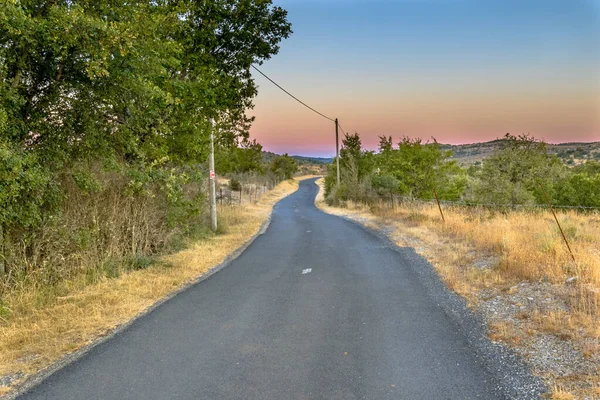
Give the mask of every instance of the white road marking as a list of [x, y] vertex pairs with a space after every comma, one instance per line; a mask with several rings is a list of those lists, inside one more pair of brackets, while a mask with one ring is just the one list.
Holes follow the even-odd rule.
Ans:
[[306, 269], [302, 271], [302, 274], [307, 274], [311, 272], [313, 270], [310, 268], [308, 269]]

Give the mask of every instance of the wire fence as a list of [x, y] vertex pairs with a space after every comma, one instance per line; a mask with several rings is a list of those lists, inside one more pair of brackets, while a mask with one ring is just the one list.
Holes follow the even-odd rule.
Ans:
[[376, 201], [363, 201], [364, 205], [375, 205], [381, 208], [387, 208], [393, 211], [403, 207], [410, 209], [414, 209], [420, 206], [427, 206], [439, 208], [442, 223], [446, 224], [446, 214], [454, 209], [456, 214], [463, 210], [470, 210], [478, 213], [492, 211], [506, 212], [507, 211], [518, 211], [527, 210], [528, 212], [545, 211], [551, 212], [571, 257], [576, 267], [578, 264], [566, 234], [555, 211], [560, 210], [564, 211], [568, 210], [583, 213], [596, 213], [600, 211], [600, 207], [557, 205], [547, 204], [508, 204], [486, 203], [472, 203], [464, 201], [444, 201], [437, 198], [433, 199], [417, 199], [412, 197], [402, 196], [397, 196], [390, 194], [388, 198], [378, 197]]
[[216, 191], [216, 201], [218, 205], [235, 206], [250, 203], [255, 203], [259, 201], [265, 193], [275, 188], [282, 180], [272, 177], [265, 177], [255, 176], [242, 181], [235, 178], [220, 178]]
[[[549, 210], [552, 208], [559, 210], [572, 210], [586, 212], [600, 211], [600, 207], [579, 206], [538, 204], [514, 204], [506, 203], [502, 204], [496, 203], [481, 203], [462, 201], [456, 201], [440, 200], [439, 202], [442, 206], [462, 208], [480, 208], [504, 210]], [[402, 204], [407, 205], [414, 204], [437, 205], [436, 198], [426, 199], [420, 199], [412, 197], [392, 195], [387, 198], [382, 197], [379, 201], [381, 205], [386, 204], [391, 208]]]

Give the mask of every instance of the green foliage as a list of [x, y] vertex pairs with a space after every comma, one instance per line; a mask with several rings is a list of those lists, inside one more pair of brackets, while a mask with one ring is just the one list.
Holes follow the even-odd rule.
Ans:
[[15, 143], [42, 151], [47, 161], [69, 161], [116, 153], [132, 160], [160, 159], [166, 157], [177, 163], [193, 162], [206, 157], [208, 131], [207, 116], [218, 116], [222, 130], [232, 146], [238, 137], [246, 138], [251, 119], [244, 115], [257, 91], [249, 70], [252, 63], [260, 63], [278, 52], [278, 42], [292, 33], [284, 10], [262, 0], [196, 2], [183, 0], [172, 2], [147, 1], [118, 3], [106, 1], [26, 1], [5, 1], [0, 12], [0, 24], [4, 27], [0, 33], [0, 106], [12, 122], [8, 135]]
[[[248, 139], [252, 118], [246, 115], [258, 90], [250, 72], [251, 64], [260, 64], [279, 52], [279, 43], [292, 33], [286, 11], [267, 0], [193, 0], [116, 2], [107, 0], [1, 0], [0, 15], [0, 225], [10, 279], [24, 279], [33, 273], [48, 282], [69, 275], [65, 259], [84, 251], [102, 265], [107, 254], [115, 259], [151, 255], [203, 224], [205, 193], [211, 117], [216, 119], [215, 136], [218, 173], [264, 172], [261, 145]], [[62, 267], [65, 273], [50, 273]], [[133, 268], [146, 266], [135, 262]]]
[[570, 176], [559, 184], [554, 197], [556, 203], [560, 205], [592, 207], [600, 207], [600, 174], [590, 175], [581, 173], [577, 173]]
[[543, 185], [553, 198], [555, 183], [566, 174], [566, 169], [559, 159], [548, 155], [545, 143], [536, 140], [527, 135], [515, 136], [507, 134], [501, 148], [485, 160], [481, 169], [478, 173], [472, 192], [471, 200], [477, 203], [486, 203], [511, 205], [522, 204], [545, 203], [544, 196], [539, 186]]
[[372, 152], [362, 150], [362, 145], [360, 137], [358, 133], [353, 134], [346, 134], [344, 139], [342, 141], [342, 147], [340, 150], [340, 170], [342, 177], [342, 181], [347, 182], [355, 187], [367, 176], [371, 174], [374, 166], [374, 158]]
[[232, 191], [240, 191], [242, 190], [242, 186], [241, 181], [235, 178], [231, 178], [230, 183], [229, 181], [229, 186]]
[[270, 168], [271, 172], [275, 174], [279, 179], [291, 179], [298, 169], [298, 164], [296, 160], [286, 154], [282, 156], [276, 157], [271, 163]]
[[327, 173], [324, 178], [324, 195], [326, 199], [332, 199], [332, 194], [335, 187], [337, 183], [337, 159], [334, 158], [333, 162], [327, 166]]
[[554, 202], [559, 205], [593, 207], [600, 207], [600, 162], [593, 161], [589, 161], [585, 163], [573, 168], [570, 173], [556, 183], [554, 193]]
[[43, 220], [46, 214], [53, 211], [58, 207], [60, 200], [59, 190], [51, 175], [40, 165], [34, 154], [23, 151], [0, 140], [0, 225], [5, 225], [17, 224], [25, 228], [39, 225]]
[[507, 134], [505, 138], [498, 141], [499, 148], [482, 163], [463, 169], [451, 159], [452, 152], [443, 150], [434, 138], [433, 143], [424, 143], [419, 139], [403, 138], [395, 149], [391, 137], [381, 136], [377, 154], [362, 149], [359, 134], [346, 135], [340, 155], [341, 183], [336, 185], [336, 163], [330, 164], [325, 181], [325, 197], [332, 202], [351, 200], [369, 202], [378, 197], [391, 200], [395, 196], [405, 196], [422, 199], [433, 199], [435, 190], [441, 199], [453, 201], [461, 200], [476, 204], [515, 205], [542, 204], [546, 202], [542, 188], [546, 191], [553, 204], [569, 206], [600, 207], [600, 162], [590, 161], [569, 169], [556, 157], [548, 154], [546, 144], [527, 135], [515, 136]]
[[240, 143], [233, 146], [221, 146], [217, 147], [215, 156], [216, 162], [216, 168], [219, 173], [224, 174], [236, 173], [237, 174], [250, 172], [265, 173], [265, 167], [263, 163], [262, 146], [254, 140], [244, 140]]
[[421, 139], [412, 139], [404, 137], [400, 142], [395, 150], [391, 145], [391, 138], [380, 144], [379, 169], [381, 175], [395, 178], [398, 183], [397, 190], [399, 194], [422, 199], [432, 199], [434, 187], [442, 197], [448, 199], [457, 198], [456, 192], [460, 192], [462, 180], [452, 178], [452, 176], [463, 173], [455, 162], [448, 160], [451, 155], [451, 151], [442, 151], [437, 142], [423, 144]]
[[363, 151], [359, 134], [345, 136], [340, 154], [341, 184], [336, 188], [336, 166], [332, 163], [325, 181], [325, 195], [330, 198], [337, 197], [333, 200], [348, 200], [371, 201], [374, 196], [390, 197], [396, 195], [400, 195], [423, 199], [433, 198], [434, 187], [442, 199], [455, 200], [460, 198], [467, 184], [466, 174], [454, 161], [450, 161], [451, 152], [442, 150], [437, 142], [423, 144], [420, 139], [403, 138], [395, 149], [391, 137], [380, 136], [379, 153]]

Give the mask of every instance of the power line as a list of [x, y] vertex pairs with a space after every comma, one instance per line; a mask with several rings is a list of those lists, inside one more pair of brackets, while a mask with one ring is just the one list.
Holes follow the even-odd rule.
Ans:
[[303, 105], [312, 111], [329, 120], [332, 122], [335, 122], [335, 120], [321, 113], [300, 100], [296, 97], [286, 90], [281, 86], [253, 65], [250, 66], [253, 68], [267, 79], [276, 86], [291, 97], [301, 104]]
[[339, 120], [338, 122], [338, 126], [344, 135], [346, 135], [345, 131], [343, 129], [339, 123]]

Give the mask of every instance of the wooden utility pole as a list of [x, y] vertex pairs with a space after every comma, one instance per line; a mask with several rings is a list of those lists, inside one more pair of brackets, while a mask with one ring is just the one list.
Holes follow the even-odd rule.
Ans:
[[336, 139], [336, 160], [337, 180], [337, 184], [339, 187], [340, 183], [340, 172], [339, 151], [339, 135], [338, 131], [339, 127], [338, 119], [336, 117], [335, 121]]
[[216, 194], [216, 177], [215, 170], [214, 147], [214, 140], [215, 120], [212, 118], [210, 118], [210, 144], [209, 167], [209, 186], [211, 221], [211, 225], [213, 232], [217, 232], [217, 217]]

